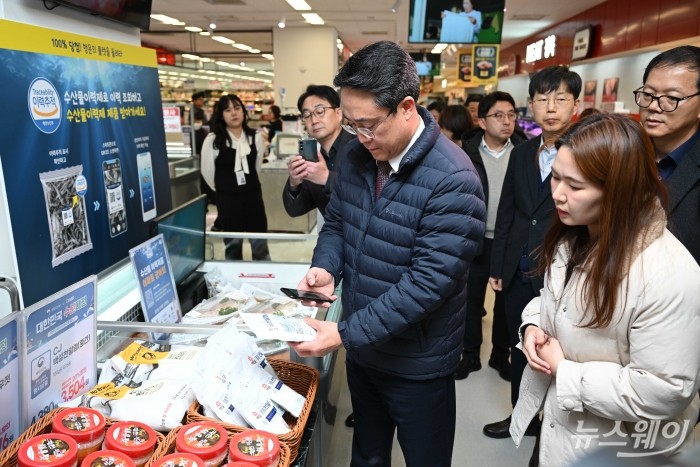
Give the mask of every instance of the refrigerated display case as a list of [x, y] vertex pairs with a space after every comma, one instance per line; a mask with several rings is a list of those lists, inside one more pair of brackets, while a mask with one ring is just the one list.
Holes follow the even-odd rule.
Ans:
[[[128, 262], [123, 262], [100, 275], [98, 281], [98, 362], [104, 362], [136, 339], [143, 338], [151, 333], [160, 334], [172, 333], [171, 337], [185, 334], [210, 335], [221, 329], [221, 325], [208, 325], [144, 323], [141, 311], [136, 279]], [[319, 388], [307, 423], [297, 459], [292, 465], [297, 466], [321, 467], [327, 465], [332, 431], [334, 426], [339, 385], [345, 382], [333, 380], [337, 351], [320, 358], [301, 358], [284, 346], [262, 347], [269, 354], [307, 365], [318, 370], [320, 374]], [[275, 262], [220, 261], [211, 260], [203, 263], [197, 270], [197, 274], [204, 274], [217, 268], [236, 286], [245, 283], [269, 292], [278, 293], [280, 287], [295, 287], [308, 269], [308, 263]], [[319, 308], [315, 318], [329, 321], [338, 322], [342, 315], [342, 307], [338, 299], [329, 309]], [[273, 239], [279, 240], [279, 236], [272, 235]], [[220, 237], [221, 233], [211, 234]]]

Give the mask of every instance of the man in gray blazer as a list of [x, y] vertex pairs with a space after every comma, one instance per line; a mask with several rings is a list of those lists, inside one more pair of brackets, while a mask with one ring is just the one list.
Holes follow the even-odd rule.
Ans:
[[691, 253], [696, 261], [700, 262], [700, 48], [693, 46], [681, 46], [661, 53], [652, 59], [645, 70], [643, 77], [643, 86], [634, 91], [636, 104], [640, 107], [640, 121], [654, 144], [659, 175], [665, 181], [669, 195], [669, 228]]

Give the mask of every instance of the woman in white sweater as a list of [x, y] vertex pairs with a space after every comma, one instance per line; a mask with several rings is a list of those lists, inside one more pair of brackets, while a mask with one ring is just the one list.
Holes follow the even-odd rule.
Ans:
[[546, 237], [540, 259], [546, 282], [539, 296], [522, 311], [521, 344], [529, 362], [520, 387], [520, 397], [512, 417], [511, 432], [517, 445], [536, 412], [544, 412], [539, 450], [539, 466], [564, 466], [605, 445], [614, 449], [620, 457], [672, 455], [691, 446], [699, 408], [700, 354], [700, 268], [682, 244], [666, 228], [665, 187], [658, 179], [652, 143], [638, 123], [625, 116], [598, 113], [574, 125], [558, 142], [559, 149], [552, 171], [552, 194], [558, 213]]

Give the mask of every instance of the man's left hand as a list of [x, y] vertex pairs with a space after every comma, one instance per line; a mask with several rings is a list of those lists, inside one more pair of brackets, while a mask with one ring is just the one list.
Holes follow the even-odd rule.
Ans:
[[318, 162], [311, 162], [307, 161], [306, 166], [306, 173], [304, 178], [309, 181], [315, 184], [320, 185], [325, 185], [327, 182], [329, 174], [329, 170], [326, 163], [324, 158], [319, 154], [318, 158]]
[[337, 323], [318, 320], [306, 317], [305, 322], [317, 331], [313, 340], [304, 342], [290, 342], [288, 343], [296, 352], [300, 357], [321, 357], [341, 347], [342, 341], [338, 330]]

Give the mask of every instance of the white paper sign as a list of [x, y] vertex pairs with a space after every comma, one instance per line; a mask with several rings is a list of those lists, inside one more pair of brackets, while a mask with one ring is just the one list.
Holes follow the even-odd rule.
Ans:
[[258, 339], [282, 340], [288, 342], [297, 342], [313, 340], [316, 331], [303, 321], [303, 317], [293, 316], [280, 316], [271, 314], [241, 313], [241, 317]]
[[91, 276], [73, 285], [24, 310], [23, 315], [26, 327], [26, 346], [24, 358], [24, 388], [23, 395], [26, 399], [23, 419], [25, 429], [50, 411], [84, 393], [96, 383], [96, 276]]
[[181, 121], [180, 108], [176, 106], [163, 106], [163, 112], [165, 131], [167, 133], [182, 133]]

